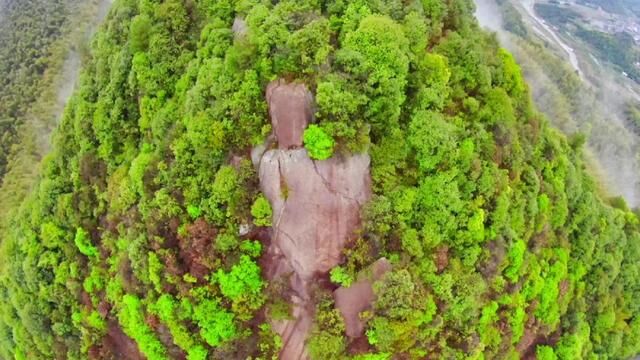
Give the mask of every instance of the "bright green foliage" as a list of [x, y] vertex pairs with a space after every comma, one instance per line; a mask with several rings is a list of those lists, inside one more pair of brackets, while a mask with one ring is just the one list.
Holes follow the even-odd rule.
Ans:
[[481, 337], [483, 343], [488, 346], [494, 346], [500, 343], [500, 334], [496, 328], [493, 325], [498, 319], [497, 311], [499, 306], [496, 302], [492, 302], [486, 306], [482, 309], [481, 316], [479, 320], [479, 326], [478, 331]]
[[143, 308], [140, 299], [133, 295], [126, 294], [122, 299], [122, 308], [118, 313], [118, 319], [125, 333], [137, 342], [141, 351], [148, 359], [153, 360], [167, 359], [166, 350], [162, 344], [155, 335], [146, 323], [143, 314]]
[[512, 55], [504, 49], [499, 49], [500, 56], [503, 63], [505, 80], [504, 87], [507, 91], [509, 95], [517, 99], [519, 99], [526, 94], [526, 86], [522, 77], [520, 73], [520, 69]]
[[316, 101], [319, 109], [319, 113], [324, 119], [338, 120], [341, 124], [350, 123], [357, 114], [360, 107], [366, 103], [367, 97], [352, 90], [343, 78], [336, 76], [329, 76], [318, 84], [316, 91]]
[[262, 243], [258, 241], [254, 241], [246, 240], [240, 244], [240, 250], [245, 254], [252, 258], [259, 258], [262, 253]]
[[89, 257], [96, 257], [98, 254], [98, 250], [92, 245], [90, 240], [89, 235], [85, 230], [81, 228], [77, 228], [76, 234], [74, 240], [75, 245], [81, 253]]
[[233, 314], [222, 309], [218, 301], [214, 299], [205, 299], [198, 304], [194, 308], [193, 318], [196, 322], [200, 330], [200, 335], [210, 346], [217, 347], [236, 336], [236, 328]]
[[311, 158], [318, 160], [325, 160], [329, 158], [333, 155], [334, 140], [319, 126], [312, 124], [304, 132], [303, 140], [305, 147], [308, 151]]
[[192, 219], [196, 219], [199, 218], [202, 213], [202, 210], [198, 207], [194, 205], [189, 205], [187, 208], [187, 212]]
[[253, 221], [256, 226], [265, 226], [267, 227], [272, 225], [271, 221], [272, 217], [272, 210], [271, 206], [266, 198], [262, 194], [256, 198], [251, 208], [251, 213], [254, 219]]
[[161, 274], [164, 268], [157, 255], [153, 252], [148, 252], [148, 259], [149, 279], [155, 288], [157, 292], [162, 292]]
[[512, 330], [512, 343], [517, 343], [521, 338], [524, 333], [525, 322], [526, 320], [526, 315], [525, 310], [521, 307], [517, 307], [514, 311], [513, 315], [510, 318], [509, 324]]
[[239, 240], [235, 234], [229, 233], [222, 233], [217, 236], [215, 240], [215, 246], [218, 251], [226, 252], [237, 248]]
[[158, 316], [161, 321], [168, 327], [171, 333], [174, 343], [184, 350], [188, 354], [188, 358], [201, 359], [206, 358], [207, 352], [204, 348], [195, 338], [194, 334], [191, 333], [188, 328], [181, 323], [179, 315], [181, 310], [178, 303], [175, 298], [168, 294], [163, 294], [157, 299], [155, 303], [151, 305], [149, 310]]
[[131, 166], [129, 170], [129, 175], [133, 189], [136, 192], [141, 196], [145, 194], [145, 177], [148, 168], [153, 160], [153, 155], [150, 151], [149, 147], [145, 147], [135, 159], [131, 162]]
[[362, 19], [357, 29], [346, 34], [343, 49], [338, 52], [338, 62], [343, 65], [348, 72], [358, 78], [367, 79], [362, 88], [369, 99], [365, 107], [364, 115], [370, 122], [374, 131], [374, 135], [380, 134], [389, 125], [393, 126], [398, 120], [401, 110], [401, 105], [405, 99], [404, 89], [408, 72], [408, 61], [406, 53], [408, 43], [400, 25], [388, 17], [380, 15], [371, 15]]
[[346, 346], [345, 338], [343, 334], [345, 328], [344, 321], [340, 313], [333, 305], [333, 298], [326, 296], [319, 300], [316, 312], [316, 324], [308, 343], [309, 354], [311, 359], [315, 360], [319, 360], [328, 358], [333, 359], [338, 358], [344, 353]]
[[99, 331], [105, 332], [106, 328], [106, 323], [105, 321], [100, 314], [96, 311], [93, 311], [89, 313], [89, 314], [86, 318], [87, 325]]
[[421, 171], [432, 171], [445, 162], [451, 159], [452, 152], [454, 152], [457, 145], [454, 140], [454, 133], [455, 129], [453, 125], [445, 120], [441, 114], [435, 112], [426, 111], [417, 113], [412, 117], [409, 141], [418, 152], [418, 157]]
[[101, 273], [99, 268], [95, 267], [92, 267], [89, 276], [86, 277], [83, 283], [83, 288], [86, 292], [90, 294], [94, 294], [101, 290], [103, 290], [105, 286], [104, 274]]
[[439, 110], [445, 105], [445, 101], [450, 91], [448, 84], [451, 74], [446, 62], [446, 58], [438, 54], [432, 53], [427, 53], [416, 59], [416, 65], [422, 70], [415, 74], [418, 78], [411, 77], [409, 80], [412, 87], [416, 87], [418, 90], [415, 100], [417, 106], [422, 110]]
[[208, 351], [202, 346], [198, 345], [198, 346], [191, 348], [187, 349], [187, 360], [206, 360], [207, 358]]
[[550, 347], [545, 345], [541, 345], [543, 346], [537, 346], [536, 349], [536, 358], [539, 360], [556, 360], [557, 358], [556, 354], [554, 352], [553, 348]]
[[237, 172], [232, 166], [223, 166], [215, 175], [215, 179], [211, 187], [211, 196], [209, 197], [205, 213], [209, 213], [211, 217], [214, 221], [219, 223], [224, 221], [226, 218], [231, 217], [236, 205], [239, 181]]
[[[218, 270], [215, 277], [216, 282], [219, 284], [222, 294], [227, 298], [232, 301], [235, 309], [242, 309], [246, 308], [250, 311], [258, 309], [263, 304], [264, 300], [261, 291], [264, 285], [261, 275], [260, 267], [248, 256], [242, 255], [238, 264], [233, 265], [230, 272], [226, 272], [222, 270]], [[247, 315], [242, 313], [238, 315], [243, 317]]]
[[331, 30], [329, 21], [325, 18], [322, 18], [311, 21], [302, 28], [294, 32], [289, 38], [287, 46], [292, 50], [291, 60], [302, 73], [312, 73], [317, 70], [319, 66], [325, 63], [332, 49], [330, 43]]
[[423, 289], [416, 283], [407, 270], [399, 270], [386, 274], [380, 282], [374, 283], [374, 292], [377, 298], [374, 304], [374, 310], [377, 316], [372, 319], [370, 327], [366, 332], [369, 343], [382, 352], [398, 353], [406, 350], [414, 344], [417, 339], [411, 338], [410, 334], [414, 333], [420, 325], [430, 322], [434, 313], [434, 302], [425, 301], [426, 295]]
[[523, 263], [526, 250], [526, 245], [523, 240], [519, 240], [514, 242], [508, 252], [507, 257], [509, 261], [509, 265], [505, 271], [504, 274], [509, 280], [516, 283], [519, 278]]
[[146, 50], [149, 44], [149, 38], [151, 34], [152, 26], [152, 21], [148, 15], [144, 14], [140, 14], [133, 18], [131, 22], [129, 34], [130, 38], [129, 42], [133, 53]]
[[380, 353], [376, 354], [370, 354], [358, 355], [354, 357], [354, 359], [359, 360], [387, 360], [391, 358], [391, 354], [387, 353]]
[[343, 286], [348, 288], [354, 281], [352, 276], [341, 266], [337, 266], [330, 270], [330, 278], [333, 283]]

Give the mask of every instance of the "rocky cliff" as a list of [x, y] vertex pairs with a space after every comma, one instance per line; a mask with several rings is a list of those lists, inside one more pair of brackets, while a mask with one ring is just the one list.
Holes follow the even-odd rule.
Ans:
[[304, 84], [287, 82], [278, 79], [267, 87], [267, 96], [274, 133], [278, 147], [253, 157], [258, 162], [261, 189], [271, 204], [273, 211], [272, 241], [268, 250], [269, 264], [266, 275], [271, 281], [287, 277], [293, 293], [290, 300], [294, 307], [292, 320], [275, 321], [273, 325], [283, 339], [282, 359], [300, 359], [307, 358], [304, 344], [313, 321], [314, 304], [310, 290], [315, 278], [326, 274], [341, 262], [343, 249], [348, 242], [354, 239], [360, 226], [360, 208], [371, 196], [370, 159], [366, 154], [333, 157], [324, 161], [312, 160], [302, 145], [303, 132], [313, 118], [313, 96]]

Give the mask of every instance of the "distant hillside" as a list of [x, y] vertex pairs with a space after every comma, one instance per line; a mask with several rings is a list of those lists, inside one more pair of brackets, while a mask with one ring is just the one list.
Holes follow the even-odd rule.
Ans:
[[8, 0], [1, 5], [0, 18], [0, 181], [5, 173], [11, 148], [18, 140], [19, 127], [24, 123], [26, 114], [34, 105], [39, 96], [48, 86], [53, 77], [52, 71], [57, 71], [67, 55], [68, 47], [64, 42], [75, 26], [79, 25], [82, 17], [88, 15], [85, 10], [95, 2], [76, 0]]
[[632, 11], [636, 16], [640, 16], [640, 3], [635, 0], [578, 0], [578, 4], [579, 3], [596, 7], [600, 7], [608, 12], [621, 14], [625, 14]]

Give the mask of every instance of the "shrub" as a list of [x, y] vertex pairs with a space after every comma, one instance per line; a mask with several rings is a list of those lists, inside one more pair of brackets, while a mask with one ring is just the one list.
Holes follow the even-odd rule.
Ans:
[[253, 204], [251, 208], [251, 213], [254, 219], [253, 221], [256, 226], [262, 226], [267, 227], [272, 225], [272, 209], [270, 204], [266, 198], [260, 194]]
[[218, 347], [223, 343], [234, 338], [237, 335], [236, 330], [236, 326], [234, 322], [234, 315], [226, 311], [222, 308], [217, 300], [213, 299], [205, 299], [198, 304], [194, 309], [193, 317], [200, 329], [200, 334], [205, 341], [212, 347]]
[[332, 282], [340, 285], [347, 288], [350, 287], [353, 281], [353, 277], [342, 267], [339, 266], [334, 268], [330, 272], [330, 278]]
[[81, 228], [77, 228], [76, 234], [74, 240], [75, 244], [81, 253], [89, 257], [97, 257], [98, 253], [97, 248], [92, 245], [88, 234], [85, 230]]
[[165, 348], [146, 323], [144, 319], [142, 304], [139, 298], [133, 295], [128, 294], [123, 296], [122, 301], [122, 307], [118, 314], [118, 319], [125, 333], [138, 343], [140, 351], [150, 360], [160, 360], [167, 359]]
[[305, 130], [303, 138], [305, 147], [308, 151], [311, 158], [318, 160], [325, 160], [329, 158], [333, 155], [334, 141], [323, 129], [316, 125], [311, 125]]
[[554, 360], [558, 359], [552, 347], [544, 345], [540, 346], [536, 346], [536, 358], [539, 360]]

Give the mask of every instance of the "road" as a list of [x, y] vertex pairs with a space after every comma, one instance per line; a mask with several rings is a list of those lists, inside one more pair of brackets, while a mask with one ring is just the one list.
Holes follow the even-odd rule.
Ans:
[[528, 15], [553, 38], [557, 45], [561, 47], [568, 55], [570, 64], [577, 72], [582, 79], [583, 77], [583, 73], [581, 69], [576, 55], [574, 49], [569, 46], [565, 43], [562, 40], [551, 27], [547, 25], [545, 21], [537, 16], [534, 10], [535, 0], [522, 0], [522, 4]]

